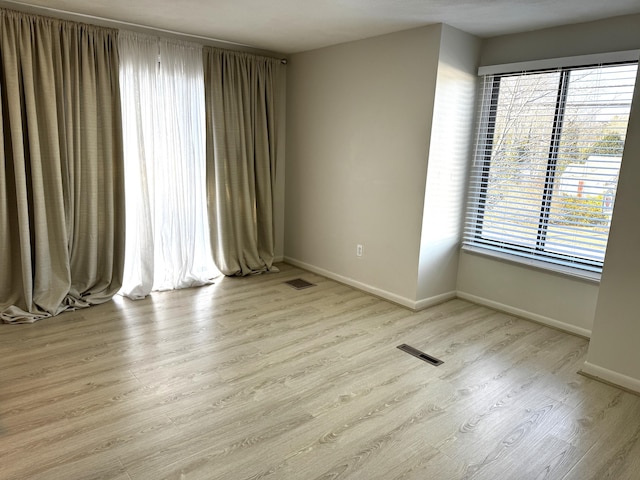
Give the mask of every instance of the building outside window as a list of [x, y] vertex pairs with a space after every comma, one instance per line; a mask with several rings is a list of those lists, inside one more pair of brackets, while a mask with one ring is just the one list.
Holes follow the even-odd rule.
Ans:
[[602, 269], [622, 158], [629, 114], [637, 70], [637, 62], [490, 75], [483, 77], [483, 90], [475, 155], [471, 177], [463, 243], [465, 247], [473, 250], [503, 254], [523, 260], [535, 260], [551, 268], [568, 267], [598, 274]]

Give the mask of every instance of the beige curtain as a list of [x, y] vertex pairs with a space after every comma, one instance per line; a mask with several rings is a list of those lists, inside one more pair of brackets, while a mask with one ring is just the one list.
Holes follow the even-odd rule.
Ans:
[[243, 275], [277, 269], [273, 266], [274, 253], [273, 188], [276, 170], [276, 75], [280, 60], [205, 47], [203, 52], [205, 81], [206, 129], [207, 194], [213, 256], [217, 266], [225, 275]]
[[111, 30], [4, 10], [0, 10], [0, 127], [2, 131], [0, 173], [0, 318], [7, 323], [30, 322], [57, 314], [67, 309], [82, 307], [107, 301], [117, 292], [121, 284], [124, 249], [124, 213], [121, 124], [118, 76], [117, 33]]

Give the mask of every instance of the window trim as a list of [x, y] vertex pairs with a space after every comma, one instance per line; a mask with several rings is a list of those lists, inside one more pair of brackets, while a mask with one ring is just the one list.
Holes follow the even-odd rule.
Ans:
[[478, 76], [483, 77], [489, 75], [498, 75], [528, 71], [528, 72], [546, 70], [581, 67], [591, 65], [633, 62], [640, 61], [640, 49], [631, 50], [612, 52], [603, 52], [603, 53], [546, 59], [500, 64], [481, 66], [478, 69]]
[[[571, 72], [579, 69], [620, 64], [636, 64], [640, 70], [639, 50], [618, 52], [615, 62], [564, 65], [561, 67], [522, 71], [511, 71], [500, 73], [490, 73], [481, 67], [478, 73], [482, 72], [485, 78], [492, 82], [490, 95], [483, 96], [478, 117], [477, 139], [484, 138], [481, 149], [474, 153], [475, 161], [481, 161], [474, 188], [473, 174], [470, 179], [468, 194], [475, 188], [478, 200], [468, 206], [475, 218], [468, 221], [464, 220], [462, 250], [511, 262], [547, 271], [551, 271], [593, 282], [599, 282], [605, 258], [600, 261], [545, 250], [546, 233], [556, 174], [555, 170], [562, 133], [564, 114], [568, 98], [567, 94]], [[502, 242], [483, 237], [482, 233], [489, 177], [490, 173], [501, 79], [513, 75], [549, 72], [554, 71], [560, 72], [552, 130], [550, 138], [538, 229], [535, 248], [506, 241]], [[573, 59], [602, 59], [602, 55], [573, 57]], [[487, 98], [489, 102], [488, 108], [483, 107]], [[536, 252], [540, 252], [540, 256], [536, 256]], [[508, 64], [513, 68], [514, 64]]]

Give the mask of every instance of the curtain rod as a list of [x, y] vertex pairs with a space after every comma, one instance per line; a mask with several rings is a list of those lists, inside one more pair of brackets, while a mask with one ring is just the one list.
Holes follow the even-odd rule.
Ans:
[[[16, 6], [36, 12], [43, 11], [76, 19], [83, 19], [103, 24], [103, 26], [110, 26], [116, 28], [128, 27], [149, 32], [155, 32], [184, 38], [188, 38], [212, 43], [223, 44], [253, 51], [259, 51], [274, 56], [272, 52], [250, 45], [209, 37], [150, 26], [86, 14], [78, 13], [60, 9], [31, 4], [15, 0], [0, 0], [0, 6], [7, 4]], [[285, 58], [276, 57], [280, 59], [282, 64], [286, 65], [289, 61]]]

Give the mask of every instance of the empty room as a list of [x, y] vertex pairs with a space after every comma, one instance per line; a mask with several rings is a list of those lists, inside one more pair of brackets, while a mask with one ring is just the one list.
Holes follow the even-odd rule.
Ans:
[[492, 1], [330, 0], [324, 2], [180, 0], [0, 0], [0, 347], [0, 480], [420, 479], [453, 480], [640, 480], [640, 279], [640, 4], [635, 0]]

